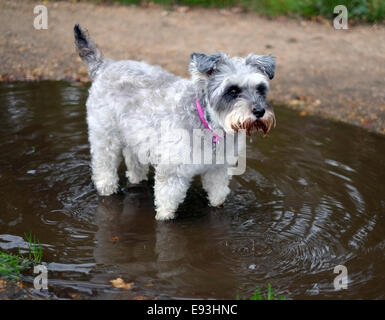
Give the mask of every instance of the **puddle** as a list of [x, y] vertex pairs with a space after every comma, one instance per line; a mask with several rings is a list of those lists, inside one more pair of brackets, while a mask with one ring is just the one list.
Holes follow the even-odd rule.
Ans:
[[[32, 231], [43, 245], [43, 260], [48, 264], [49, 290], [51, 297], [60, 298], [75, 293], [84, 298], [102, 298], [123, 299], [141, 295], [161, 298], [203, 298], [232, 299], [236, 296], [249, 297], [256, 287], [265, 288], [269, 282], [277, 293], [291, 299], [322, 298], [385, 299], [385, 269], [385, 138], [355, 127], [311, 117], [300, 117], [297, 112], [276, 106], [278, 125], [266, 139], [256, 138], [248, 146], [247, 172], [243, 175], [234, 177], [231, 183], [232, 191], [223, 209], [208, 208], [199, 180], [195, 181], [175, 221], [168, 223], [157, 223], [154, 219], [152, 181], [136, 186], [127, 186], [123, 194], [99, 199], [90, 179], [89, 152], [84, 106], [88, 88], [61, 82], [0, 84], [0, 250], [6, 251], [27, 245], [22, 238], [24, 232]], [[347, 266], [349, 279], [348, 290], [334, 291], [334, 267], [341, 264]], [[113, 288], [109, 281], [118, 277], [135, 284], [131, 291], [122, 291]], [[25, 274], [23, 281], [32, 285], [33, 275]], [[118, 237], [115, 243], [110, 241], [111, 237]]]

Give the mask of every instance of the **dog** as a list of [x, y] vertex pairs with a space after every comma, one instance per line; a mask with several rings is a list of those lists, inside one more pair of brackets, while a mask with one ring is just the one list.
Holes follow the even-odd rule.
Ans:
[[[186, 79], [168, 72], [160, 67], [137, 61], [115, 61], [104, 58], [101, 52], [86, 30], [76, 24], [74, 28], [75, 44], [79, 55], [87, 67], [92, 83], [86, 104], [88, 129], [91, 155], [92, 179], [99, 195], [108, 196], [118, 192], [118, 169], [123, 155], [127, 169], [126, 173], [129, 183], [135, 184], [147, 179], [149, 165], [155, 168], [154, 199], [157, 220], [167, 220], [175, 218], [177, 208], [184, 200], [187, 191], [194, 176], [199, 175], [211, 206], [218, 207], [224, 203], [230, 191], [229, 184], [231, 176], [228, 172], [229, 163], [187, 163], [181, 160], [186, 148], [186, 140], [179, 137], [176, 133], [179, 128], [191, 134], [196, 129], [203, 130], [212, 140], [213, 151], [224, 150], [225, 143], [242, 131], [249, 135], [256, 131], [261, 131], [266, 135], [276, 123], [274, 111], [266, 101], [269, 88], [269, 80], [273, 79], [275, 71], [275, 56], [249, 54], [246, 58], [230, 57], [223, 53], [206, 54], [202, 53], [192, 53], [190, 57], [189, 71], [192, 79]], [[167, 153], [176, 156], [176, 162], [159, 161], [159, 157]], [[243, 150], [246, 144], [240, 144]]]

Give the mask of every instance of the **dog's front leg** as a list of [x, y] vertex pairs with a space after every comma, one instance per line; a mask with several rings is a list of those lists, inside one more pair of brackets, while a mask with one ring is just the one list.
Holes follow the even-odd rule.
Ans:
[[221, 166], [223, 167], [218, 167], [210, 169], [201, 176], [202, 180], [202, 185], [204, 189], [207, 193], [210, 205], [214, 207], [218, 207], [222, 205], [225, 201], [227, 196], [230, 192], [229, 186], [230, 177], [227, 172], [227, 166]]
[[166, 173], [164, 170], [158, 170], [157, 168], [155, 175], [154, 196], [155, 194], [156, 220], [167, 220], [175, 218], [175, 213], [179, 205], [185, 199], [186, 193], [190, 185], [191, 177], [188, 177], [179, 175], [174, 171]]

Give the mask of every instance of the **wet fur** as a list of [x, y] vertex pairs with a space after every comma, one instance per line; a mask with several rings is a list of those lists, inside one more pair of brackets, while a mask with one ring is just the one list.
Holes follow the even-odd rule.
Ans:
[[[222, 53], [211, 54], [192, 53], [189, 68], [192, 79], [184, 79], [168, 72], [160, 67], [137, 61], [116, 61], [105, 59], [86, 31], [77, 24], [74, 28], [75, 44], [79, 55], [87, 66], [92, 82], [87, 103], [87, 117], [91, 154], [92, 178], [98, 192], [101, 196], [108, 196], [118, 191], [118, 175], [117, 170], [123, 156], [126, 165], [129, 182], [134, 183], [147, 179], [149, 164], [155, 167], [155, 182], [154, 189], [156, 212], [156, 220], [166, 220], [174, 218], [178, 206], [184, 199], [192, 179], [196, 174], [202, 177], [202, 184], [207, 193], [210, 205], [219, 206], [223, 204], [230, 191], [228, 186], [230, 177], [227, 172], [227, 165], [213, 164], [189, 165], [180, 161], [172, 164], [158, 163], [157, 158], [167, 152], [178, 155], [186, 146], [179, 137], [167, 136], [167, 129], [184, 129], [191, 133], [195, 129], [205, 129], [196, 111], [195, 101], [197, 97], [202, 105], [206, 118], [213, 130], [223, 130], [230, 136], [243, 127], [248, 133], [260, 129], [266, 134], [275, 123], [274, 112], [267, 105], [265, 100], [268, 88], [268, 79], [272, 79], [274, 75], [275, 59], [271, 56], [250, 55], [246, 58], [230, 57]], [[245, 89], [238, 99], [226, 100], [224, 94], [228, 87], [233, 84]], [[258, 120], [251, 112], [256, 105], [267, 109], [265, 115]], [[142, 163], [139, 159], [138, 154], [148, 154], [148, 163]], [[266, 85], [266, 91], [262, 95], [257, 89], [260, 84]], [[153, 134], [149, 133], [149, 129], [156, 130], [160, 140], [153, 139]], [[163, 125], [166, 129], [166, 135], [161, 134]], [[218, 143], [218, 148], [223, 148], [224, 143]]]

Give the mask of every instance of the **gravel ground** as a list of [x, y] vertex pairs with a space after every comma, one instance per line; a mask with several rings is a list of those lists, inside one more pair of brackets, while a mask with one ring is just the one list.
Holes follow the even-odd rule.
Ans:
[[300, 111], [301, 116], [314, 114], [363, 126], [370, 130], [385, 134], [385, 25], [355, 25], [346, 30], [335, 30], [330, 20], [304, 21], [281, 18], [270, 20], [253, 13], [243, 13], [238, 10], [191, 9], [180, 7], [167, 11], [161, 7], [153, 5], [142, 7], [65, 2], [44, 2], [48, 9], [48, 30], [35, 30], [33, 26], [33, 7], [41, 2], [14, 0], [0, 0], [0, 81], [29, 80], [39, 80], [43, 79], [89, 81], [84, 67], [75, 53], [72, 30], [74, 24], [78, 23], [87, 28], [106, 56], [116, 59], [140, 59], [159, 65], [182, 76], [188, 76], [187, 67], [190, 53], [194, 51], [209, 52], [222, 51], [232, 55], [246, 55], [250, 52], [261, 54], [271, 53], [277, 57], [276, 77], [272, 82], [271, 99]]

